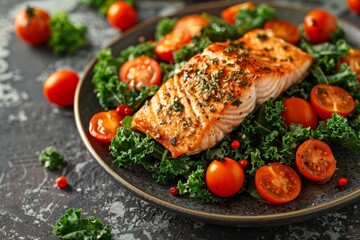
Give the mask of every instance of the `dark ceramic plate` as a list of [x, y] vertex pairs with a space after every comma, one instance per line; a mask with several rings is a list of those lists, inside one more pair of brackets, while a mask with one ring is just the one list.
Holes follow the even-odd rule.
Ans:
[[[201, 204], [185, 197], [174, 197], [168, 193], [169, 186], [161, 186], [155, 183], [148, 174], [139, 168], [123, 169], [112, 164], [112, 158], [108, 153], [108, 145], [100, 142], [91, 137], [88, 132], [88, 123], [92, 115], [101, 110], [96, 97], [93, 93], [93, 87], [91, 82], [92, 72], [96, 59], [95, 57], [88, 65], [77, 89], [75, 101], [75, 115], [78, 130], [86, 146], [101, 167], [118, 182], [143, 199], [158, 206], [185, 216], [191, 218], [217, 224], [248, 227], [279, 225], [303, 221], [340, 208], [355, 202], [360, 199], [360, 154], [335, 148], [335, 154], [338, 161], [338, 169], [331, 181], [323, 185], [318, 185], [304, 180], [300, 196], [295, 200], [285, 205], [275, 206], [262, 201], [255, 200], [245, 193], [234, 199], [230, 199], [220, 204]], [[112, 48], [113, 53], [117, 54], [127, 46], [136, 44], [140, 36], [144, 36], [148, 39], [152, 39], [158, 18], [141, 23], [115, 40], [108, 46]], [[219, 15], [220, 11], [235, 3], [223, 2], [214, 2], [189, 7], [173, 15], [179, 17], [189, 14], [207, 12], [214, 15]], [[270, 4], [277, 9], [278, 18], [289, 20], [296, 24], [300, 23], [306, 13], [305, 11], [288, 5]], [[339, 22], [347, 34], [349, 43], [360, 48], [360, 42], [356, 42], [360, 37], [360, 29], [343, 21]], [[338, 188], [336, 182], [340, 176], [346, 176], [350, 184], [345, 188]]]

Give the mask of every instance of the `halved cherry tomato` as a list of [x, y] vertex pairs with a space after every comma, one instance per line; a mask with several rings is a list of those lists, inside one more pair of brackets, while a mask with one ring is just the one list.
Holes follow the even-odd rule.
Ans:
[[254, 6], [255, 5], [251, 2], [246, 2], [244, 3], [238, 4], [230, 7], [226, 9], [221, 12], [221, 18], [226, 22], [230, 24], [233, 24], [235, 21], [236, 14], [242, 9], [247, 8], [253, 8]]
[[330, 147], [324, 142], [317, 139], [309, 139], [300, 145], [296, 153], [296, 164], [298, 169], [302, 175], [310, 180], [317, 182], [323, 182], [332, 177], [335, 172], [336, 168], [336, 161]]
[[360, 14], [360, 0], [347, 0], [348, 8], [349, 6], [350, 10], [354, 12], [355, 13]]
[[314, 43], [318, 43], [330, 41], [331, 39], [332, 34], [337, 27], [336, 17], [327, 11], [322, 9], [316, 9], [311, 11], [305, 16], [304, 21], [304, 30], [307, 37], [310, 42]]
[[89, 123], [89, 131], [92, 136], [98, 140], [105, 142], [109, 142], [113, 139], [112, 138], [116, 136], [117, 130], [121, 126], [121, 122], [124, 118], [124, 116], [119, 116], [121, 115], [117, 114], [116, 110], [111, 110], [109, 111], [103, 112], [99, 112], [93, 115]]
[[195, 14], [191, 15], [189, 15], [182, 18], [178, 20], [179, 21], [175, 24], [174, 29], [175, 29], [181, 28], [189, 30], [190, 34], [192, 37], [200, 35], [202, 27], [205, 27], [209, 25], [209, 24], [206, 18], [201, 15]]
[[42, 44], [48, 41], [50, 34], [50, 17], [48, 13], [44, 10], [39, 8], [35, 8], [27, 7], [28, 8], [24, 11], [19, 12], [16, 16], [14, 24], [16, 33], [19, 38], [25, 42], [34, 45]]
[[278, 162], [270, 163], [268, 165], [260, 167], [256, 172], [255, 177], [255, 185], [258, 192], [262, 198], [271, 203], [276, 204], [281, 204], [289, 202], [295, 199], [299, 194], [301, 190], [301, 181], [299, 175], [290, 167], [282, 164]]
[[327, 119], [331, 118], [332, 114], [336, 113], [342, 116], [347, 117], [353, 110], [355, 106], [354, 101], [352, 97], [347, 91], [340, 87], [324, 84], [319, 84], [314, 86], [310, 94], [310, 99], [316, 113], [323, 119]]
[[244, 173], [243, 169], [240, 164], [236, 161], [230, 158], [226, 158], [222, 161], [214, 160], [208, 167], [206, 173], [206, 182], [207, 186], [212, 193], [217, 196], [222, 197], [229, 197], [239, 192], [243, 185], [244, 179]]
[[298, 124], [302, 125], [303, 128], [307, 127], [311, 127], [311, 129], [316, 129], [318, 122], [316, 113], [313, 108], [311, 104], [305, 100], [301, 98], [296, 97], [292, 97], [287, 99], [283, 102], [283, 106], [287, 109], [280, 114], [284, 117], [285, 124], [289, 125], [292, 123]]
[[130, 4], [125, 1], [115, 1], [115, 2], [111, 4], [107, 12], [107, 19], [110, 25], [118, 29], [123, 31], [126, 30], [136, 24], [137, 20], [137, 13], [134, 7]]
[[76, 88], [79, 80], [77, 73], [71, 70], [59, 70], [50, 75], [45, 81], [43, 87], [43, 92], [47, 100], [51, 103], [60, 106], [69, 106], [73, 105]]
[[287, 21], [281, 20], [269, 20], [265, 23], [264, 27], [265, 29], [269, 29], [273, 32], [276, 37], [281, 38], [290, 43], [295, 44], [300, 40], [301, 36], [300, 29], [299, 31], [298, 27], [291, 23]]
[[136, 88], [134, 89], [140, 90], [141, 85], [148, 86], [153, 86], [158, 85], [162, 82], [162, 77], [161, 68], [158, 62], [154, 59], [148, 56], [140, 56], [140, 57], [132, 59], [124, 63], [121, 67], [119, 73], [119, 77], [121, 81], [129, 83], [128, 87], [131, 89]]
[[157, 42], [155, 49], [155, 53], [158, 58], [166, 62], [173, 62], [174, 60], [173, 52], [177, 50], [182, 46], [190, 42], [191, 40], [191, 35], [188, 29], [178, 28], [165, 35], [161, 40]]

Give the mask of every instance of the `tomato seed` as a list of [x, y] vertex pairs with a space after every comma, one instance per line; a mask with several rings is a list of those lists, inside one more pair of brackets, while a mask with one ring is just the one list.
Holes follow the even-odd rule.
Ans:
[[56, 182], [57, 186], [61, 189], [65, 188], [67, 186], [68, 182], [66, 177], [62, 176], [58, 178], [57, 177]]
[[347, 185], [348, 183], [348, 182], [347, 178], [343, 177], [341, 177], [339, 178], [337, 184], [338, 182], [338, 186], [343, 187]]
[[231, 148], [234, 149], [238, 149], [240, 146], [240, 142], [239, 141], [235, 139], [235, 141], [234, 139], [231, 143]]
[[171, 195], [172, 194], [173, 196], [177, 196], [179, 194], [179, 190], [178, 187], [174, 186], [175, 187], [171, 187], [169, 191]]

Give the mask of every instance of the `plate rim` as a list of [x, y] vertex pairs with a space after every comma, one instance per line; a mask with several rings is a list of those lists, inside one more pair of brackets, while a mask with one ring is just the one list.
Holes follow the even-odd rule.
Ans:
[[[229, 226], [244, 227], [252, 227], [277, 226], [292, 223], [301, 222], [313, 218], [317, 215], [328, 213], [349, 205], [360, 199], [360, 188], [348, 194], [325, 203], [297, 210], [281, 213], [251, 216], [235, 215], [228, 215], [206, 212], [189, 208], [168, 202], [148, 193], [143, 191], [124, 179], [118, 174], [100, 157], [92, 146], [86, 134], [85, 127], [81, 124], [80, 109], [80, 95], [82, 87], [86, 77], [90, 74], [97, 60], [96, 54], [89, 62], [85, 68], [76, 89], [74, 101], [74, 113], [77, 130], [85, 146], [90, 153], [103, 170], [114, 179], [138, 197], [158, 207], [171, 211], [189, 218], [216, 224]], [[203, 10], [205, 8], [207, 10], [215, 8], [224, 8], [241, 2], [220, 1], [218, 2], [211, 2], [191, 5], [187, 6], [180, 10], [168, 15], [155, 17], [142, 21], [132, 28], [124, 32], [119, 36], [114, 39], [106, 46], [102, 49], [108, 48], [112, 49], [115, 44], [133, 33], [146, 27], [156, 22], [165, 17], [173, 17], [191, 12]], [[295, 11], [307, 12], [307, 9], [287, 3], [264, 2], [254, 1], [255, 4], [263, 3], [273, 7], [291, 9]], [[347, 25], [351, 28], [355, 28], [360, 31], [359, 27], [345, 20], [339, 18], [340, 25]]]

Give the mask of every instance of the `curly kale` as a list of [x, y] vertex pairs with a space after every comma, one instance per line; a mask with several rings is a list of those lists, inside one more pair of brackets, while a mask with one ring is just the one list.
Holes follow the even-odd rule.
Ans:
[[155, 40], [157, 40], [157, 41], [164, 37], [167, 33], [171, 32], [175, 25], [178, 20], [177, 18], [163, 18], [157, 23], [155, 33]]
[[48, 147], [41, 151], [41, 152], [39, 155], [39, 160], [43, 165], [46, 168], [53, 170], [57, 169], [59, 165], [65, 165], [64, 156], [56, 151], [55, 148], [51, 147]]
[[49, 41], [49, 45], [52, 50], [54, 54], [58, 55], [71, 54], [78, 50], [78, 49], [86, 44], [86, 26], [82, 24], [73, 24], [70, 20], [68, 14], [62, 11], [53, 15], [50, 20], [51, 32]]
[[109, 225], [104, 225], [100, 219], [93, 217], [85, 218], [81, 218], [81, 214], [82, 210], [80, 208], [75, 210], [70, 208], [57, 220], [53, 228], [53, 233], [61, 239], [64, 240], [82, 239], [95, 240], [111, 240], [111, 234]]

